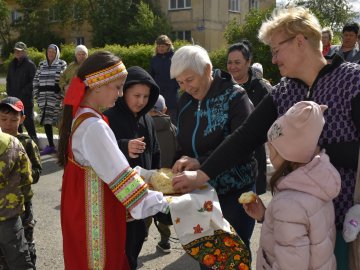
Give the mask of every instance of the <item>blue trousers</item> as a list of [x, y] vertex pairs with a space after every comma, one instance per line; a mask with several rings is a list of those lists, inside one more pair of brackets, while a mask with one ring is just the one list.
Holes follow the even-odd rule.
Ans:
[[[247, 186], [240, 190], [237, 190], [227, 194], [223, 195], [218, 195], [220, 204], [224, 218], [229, 222], [245, 244], [250, 250], [250, 239], [254, 229], [255, 224], [255, 220], [247, 215], [247, 214], [243, 208], [242, 204], [238, 203], [238, 199], [243, 192], [247, 192], [254, 189], [253, 188], [253, 184]], [[210, 269], [200, 264], [200, 269], [205, 270]]]

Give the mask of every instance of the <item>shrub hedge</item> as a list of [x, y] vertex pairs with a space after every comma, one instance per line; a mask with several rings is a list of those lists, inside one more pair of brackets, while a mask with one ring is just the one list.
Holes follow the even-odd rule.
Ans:
[[[107, 45], [102, 48], [93, 48], [89, 49], [89, 55], [98, 50], [106, 50], [111, 52], [121, 57], [127, 67], [138, 65], [147, 70], [149, 70], [151, 57], [154, 55], [155, 49], [154, 45], [135, 44], [127, 47], [118, 45]], [[214, 67], [217, 68], [226, 69], [226, 49], [220, 49], [210, 52], [209, 51], [209, 55]], [[66, 61], [68, 64], [74, 61], [74, 51], [76, 46], [73, 44], [67, 44], [60, 47], [61, 54], [60, 58]], [[31, 60], [38, 66], [39, 62], [46, 59], [45, 51], [39, 51], [32, 47], [28, 47], [28, 55]], [[10, 54], [9, 58], [3, 62], [3, 69], [6, 75], [9, 64], [14, 57], [14, 55]], [[175, 50], [180, 47], [189, 43], [182, 41], [175, 41], [174, 44]]]

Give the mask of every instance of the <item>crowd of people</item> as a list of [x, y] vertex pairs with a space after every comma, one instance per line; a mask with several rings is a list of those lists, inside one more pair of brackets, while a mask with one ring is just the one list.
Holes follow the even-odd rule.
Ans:
[[[57, 153], [59, 163], [64, 169], [61, 197], [61, 223], [63, 239], [64, 264], [66, 269], [137, 269], [137, 260], [154, 219], [161, 237], [156, 247], [164, 253], [171, 252], [170, 227], [156, 217], [160, 214], [169, 215], [171, 200], [160, 192], [152, 190], [134, 167], [139, 166], [148, 170], [171, 168], [174, 174], [173, 187], [177, 193], [190, 193], [208, 182], [216, 192], [223, 215], [249, 250], [255, 222], [262, 223], [256, 269], [349, 269], [349, 246], [342, 234], [346, 212], [353, 210], [360, 137], [360, 31], [358, 23], [346, 23], [342, 30], [342, 45], [333, 45], [333, 32], [329, 27], [321, 28], [317, 18], [307, 9], [300, 7], [274, 9], [272, 16], [263, 22], [258, 34], [259, 39], [271, 49], [272, 63], [278, 66], [282, 78], [272, 86], [265, 78], [261, 64], [252, 62], [256, 53], [247, 39], [228, 46], [226, 71], [213, 66], [207, 51], [199, 45], [185, 45], [175, 51], [171, 39], [164, 34], [157, 37], [149, 71], [137, 66], [127, 68], [119, 57], [109, 52], [100, 50], [90, 55], [85, 45], [78, 45], [75, 49], [73, 62], [68, 65], [60, 56], [60, 48], [53, 43], [48, 46], [45, 59], [37, 68], [27, 56], [27, 45], [19, 40], [14, 47], [14, 58], [10, 64], [6, 80], [7, 97], [0, 102], [0, 159], [2, 164], [0, 178], [0, 230], [7, 233], [0, 233], [0, 265], [5, 269], [36, 269], [36, 251], [33, 236], [36, 218], [32, 210], [32, 184], [38, 183], [42, 169], [40, 156]], [[34, 101], [39, 107], [41, 124], [44, 128], [48, 145], [40, 150], [34, 122]], [[237, 202], [240, 194], [254, 191], [256, 200], [243, 205]], [[259, 195], [271, 190], [273, 198], [266, 208]], [[55, 147], [53, 126], [59, 127], [59, 145]], [[275, 171], [269, 175], [266, 168], [270, 160]], [[200, 269], [210, 269], [208, 264], [201, 260]]]

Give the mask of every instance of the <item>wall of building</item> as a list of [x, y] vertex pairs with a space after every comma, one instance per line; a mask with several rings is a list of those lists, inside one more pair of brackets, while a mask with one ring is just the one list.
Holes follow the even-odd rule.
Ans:
[[[235, 18], [239, 23], [244, 23], [246, 14], [249, 12], [250, 6], [249, 0], [244, 0], [240, 1], [240, 12], [229, 11], [229, 1], [225, 0], [191, 0], [191, 9], [175, 10], [170, 10], [169, 5], [169, 0], [160, 0], [160, 6], [163, 12], [168, 18], [172, 26], [174, 31], [191, 31], [191, 33], [194, 43], [202, 46], [208, 50], [213, 50], [228, 46], [224, 37], [224, 31], [229, 21]], [[258, 5], [261, 10], [275, 4], [275, 0], [258, 0]]]

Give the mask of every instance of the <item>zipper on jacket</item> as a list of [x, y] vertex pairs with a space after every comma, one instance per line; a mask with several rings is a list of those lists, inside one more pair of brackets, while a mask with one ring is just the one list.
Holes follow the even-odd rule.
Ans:
[[196, 114], [196, 123], [192, 137], [192, 146], [195, 158], [198, 159], [199, 156], [196, 149], [196, 145], [195, 145], [197, 129], [198, 129], [200, 122], [200, 115], [201, 101], [198, 101], [198, 106]]

